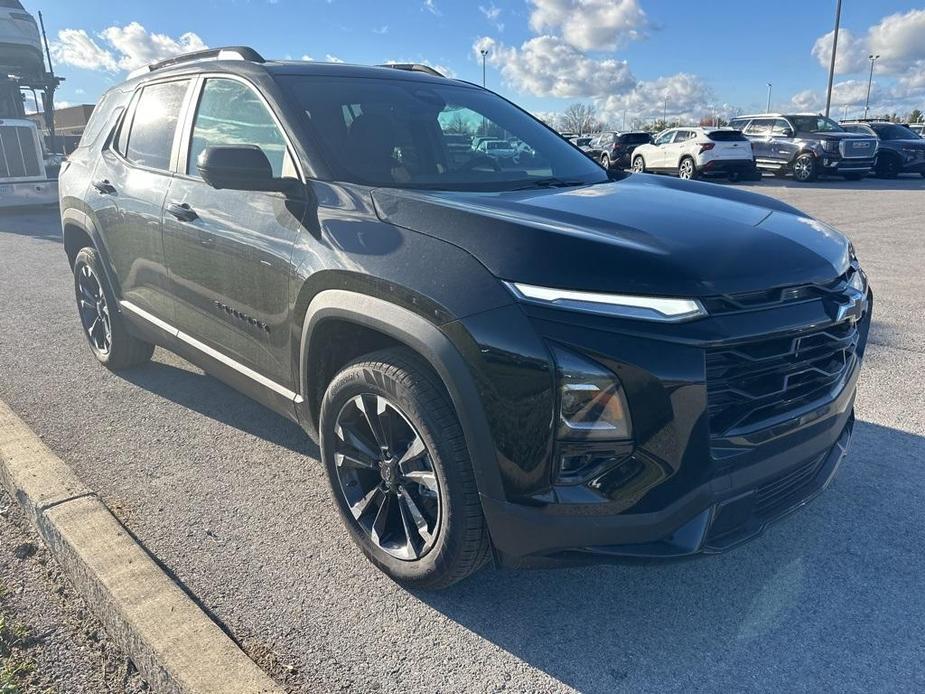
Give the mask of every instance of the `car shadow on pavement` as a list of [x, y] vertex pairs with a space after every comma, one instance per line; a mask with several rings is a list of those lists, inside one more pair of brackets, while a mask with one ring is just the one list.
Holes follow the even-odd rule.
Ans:
[[159, 396], [227, 425], [298, 453], [318, 459], [320, 455], [319, 449], [302, 428], [207, 374], [187, 370], [157, 361], [152, 361], [141, 366], [117, 372], [122, 378]]
[[667, 563], [601, 565], [542, 571], [485, 571], [442, 593], [417, 595], [430, 606], [533, 667], [582, 692], [726, 690], [732, 688], [785, 692], [801, 681], [800, 690], [865, 691], [902, 688], [925, 679], [921, 661], [925, 619], [925, 602], [921, 594], [925, 525], [921, 521], [925, 491], [925, 438], [859, 421], [851, 449], [833, 485], [813, 503], [775, 525], [754, 541], [727, 553], [698, 560]]

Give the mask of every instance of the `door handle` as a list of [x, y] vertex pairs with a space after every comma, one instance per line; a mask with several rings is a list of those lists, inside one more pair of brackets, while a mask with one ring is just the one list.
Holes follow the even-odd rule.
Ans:
[[188, 203], [184, 203], [170, 202], [167, 206], [167, 212], [179, 220], [189, 222], [198, 219], [197, 213], [190, 207]]
[[115, 187], [111, 184], [109, 180], [105, 179], [100, 180], [92, 181], [91, 185], [96, 189], [98, 193], [105, 195], [110, 195], [115, 193], [116, 191]]

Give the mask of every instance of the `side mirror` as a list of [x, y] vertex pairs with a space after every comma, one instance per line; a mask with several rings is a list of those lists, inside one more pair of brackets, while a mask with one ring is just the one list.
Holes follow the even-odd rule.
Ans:
[[794, 136], [794, 132], [791, 128], [787, 128], [778, 131], [772, 134], [780, 137], [789, 138]]
[[225, 146], [209, 146], [198, 156], [197, 163], [200, 174], [205, 182], [213, 188], [248, 191], [287, 192], [292, 189], [295, 179], [274, 177], [271, 164], [262, 150], [255, 145], [243, 145]]

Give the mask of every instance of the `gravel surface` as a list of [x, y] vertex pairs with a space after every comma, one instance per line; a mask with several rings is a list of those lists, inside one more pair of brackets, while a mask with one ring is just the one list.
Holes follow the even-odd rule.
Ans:
[[925, 538], [925, 403], [921, 375], [925, 369], [925, 284], [921, 270], [925, 256], [925, 179], [804, 184], [767, 180], [747, 187], [787, 200], [848, 233], [871, 276], [876, 295], [875, 321], [858, 403], [858, 426], [849, 456], [833, 486], [810, 506], [773, 527], [760, 539], [727, 554], [693, 562], [512, 572], [487, 570], [449, 591], [434, 595], [407, 593], [372, 568], [349, 541], [329, 500], [316, 448], [299, 429], [161, 349], [150, 365], [115, 375], [95, 365], [83, 340], [72, 298], [71, 280], [52, 215], [0, 216], [0, 291], [5, 298], [0, 318], [0, 395], [100, 494], [124, 523], [160, 558], [269, 672], [296, 691], [590, 691], [840, 690], [858, 692], [925, 689], [925, 601], [922, 588]]
[[[0, 495], [0, 618], [3, 622], [0, 632], [3, 671], [0, 675], [0, 692], [41, 692], [45, 694], [132, 694], [149, 691], [130, 662], [115, 645], [109, 641], [104, 630], [53, 559], [19, 508], [3, 491]], [[17, 689], [4, 689], [3, 684], [16, 685]], [[18, 671], [18, 675], [6, 677], [12, 671]]]

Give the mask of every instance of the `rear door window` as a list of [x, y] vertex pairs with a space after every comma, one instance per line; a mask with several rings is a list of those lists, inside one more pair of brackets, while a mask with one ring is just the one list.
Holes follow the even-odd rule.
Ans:
[[128, 160], [137, 165], [160, 170], [168, 170], [170, 166], [171, 154], [181, 106], [190, 80], [180, 80], [149, 85], [143, 88], [134, 113], [124, 155]]
[[773, 119], [754, 119], [744, 131], [745, 134], [755, 136], [768, 136], [771, 131], [773, 123]]

